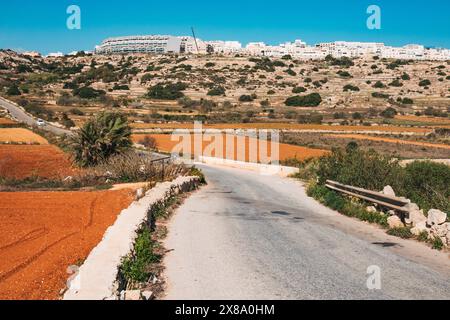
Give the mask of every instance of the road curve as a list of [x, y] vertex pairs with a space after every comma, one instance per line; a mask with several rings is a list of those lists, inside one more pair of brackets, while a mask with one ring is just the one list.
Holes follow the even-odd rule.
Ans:
[[[7, 110], [12, 116], [20, 122], [22, 122], [30, 126], [36, 126], [36, 119], [27, 113], [20, 107], [4, 98], [0, 97], [0, 106]], [[50, 124], [46, 123], [46, 125], [39, 127], [44, 130], [49, 131], [57, 135], [71, 135], [74, 133], [69, 130], [57, 127]]]
[[[318, 204], [306, 196], [302, 185], [297, 181], [236, 169], [199, 165], [206, 175], [209, 184], [188, 198], [176, 212], [169, 225], [169, 235], [164, 244], [169, 251], [164, 261], [166, 266], [165, 275], [167, 283], [166, 299], [450, 299], [450, 260], [447, 254], [433, 250], [420, 243], [390, 236], [378, 227], [343, 216]], [[381, 273], [381, 289], [369, 290], [367, 284], [369, 266], [379, 266]]]

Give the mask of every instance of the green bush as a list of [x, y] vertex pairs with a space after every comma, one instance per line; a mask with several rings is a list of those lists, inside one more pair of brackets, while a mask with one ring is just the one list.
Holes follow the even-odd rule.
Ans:
[[419, 207], [426, 211], [432, 208], [438, 209], [448, 213], [450, 213], [450, 189], [449, 185], [450, 177], [450, 167], [444, 164], [441, 164], [428, 161], [415, 161], [405, 166], [406, 178], [404, 181], [404, 189], [408, 198], [419, 205]]
[[398, 161], [393, 160], [391, 157], [379, 154], [373, 150], [365, 151], [353, 148], [348, 148], [348, 150], [337, 149], [333, 150], [331, 154], [325, 156], [320, 159], [317, 173], [320, 184], [324, 184], [326, 180], [333, 180], [341, 183], [372, 190], [382, 190], [384, 186], [391, 185], [397, 191], [402, 191], [403, 187], [401, 183], [404, 179], [405, 174], [403, 168], [399, 165]]
[[207, 92], [207, 95], [212, 96], [218, 96], [225, 95], [225, 89], [223, 87], [219, 86], [217, 87], [216, 87], [212, 89]]
[[293, 96], [286, 99], [285, 104], [287, 106], [294, 106], [303, 107], [301, 106], [308, 107], [314, 107], [319, 105], [322, 101], [322, 99], [319, 93], [312, 93], [305, 96]]
[[431, 241], [432, 245], [432, 248], [438, 250], [442, 250], [442, 249], [444, 245], [441, 239], [442, 238], [437, 237], [435, 238]]
[[302, 93], [307, 91], [307, 89], [301, 86], [299, 87], [295, 87], [292, 89], [292, 93], [299, 94], [297, 93]]
[[161, 84], [157, 84], [149, 88], [147, 95], [147, 97], [154, 99], [169, 100], [176, 100], [184, 96], [183, 92], [180, 92], [187, 88], [187, 85], [182, 83], [176, 83], [174, 84], [169, 84], [165, 85]]
[[141, 282], [147, 281], [150, 275], [150, 273], [147, 268], [149, 264], [154, 263], [160, 261], [161, 257], [153, 252], [155, 244], [151, 238], [151, 234], [149, 228], [146, 226], [139, 231], [135, 242], [133, 255], [128, 256], [122, 260], [122, 264], [120, 270], [123, 275], [128, 282], [132, 281]]
[[423, 79], [425, 80], [421, 80], [419, 83], [419, 86], [424, 87], [431, 85], [431, 81], [427, 79]]
[[391, 228], [386, 232], [390, 235], [398, 237], [405, 239], [408, 239], [413, 237], [413, 235], [408, 227], [399, 227], [395, 228]]

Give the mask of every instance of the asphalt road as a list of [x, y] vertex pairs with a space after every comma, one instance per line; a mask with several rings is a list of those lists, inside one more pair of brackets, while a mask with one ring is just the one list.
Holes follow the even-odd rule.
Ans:
[[[405, 240], [387, 235], [383, 229], [341, 215], [320, 205], [305, 195], [302, 185], [294, 180], [262, 175], [253, 172], [227, 168], [200, 165], [210, 183], [195, 193], [178, 208], [169, 225], [169, 234], [164, 245], [169, 251], [165, 259], [167, 284], [166, 299], [450, 299], [450, 260], [448, 254], [439, 252], [413, 240]], [[367, 289], [368, 266], [379, 266], [381, 289]]]
[[[31, 116], [20, 108], [6, 100], [7, 99], [0, 98], [0, 107], [7, 109], [12, 116], [19, 121], [31, 126], [36, 126], [37, 119]], [[40, 126], [41, 129], [52, 132], [58, 135], [72, 135], [73, 133], [69, 130], [57, 127], [47, 123], [43, 126]]]

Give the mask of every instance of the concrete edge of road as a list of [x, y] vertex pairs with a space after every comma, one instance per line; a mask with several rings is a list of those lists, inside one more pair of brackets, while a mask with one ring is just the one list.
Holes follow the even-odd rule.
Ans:
[[68, 281], [68, 287], [63, 297], [64, 300], [113, 300], [118, 299], [119, 289], [117, 280], [119, 269], [123, 258], [132, 252], [137, 233], [142, 224], [149, 221], [152, 206], [172, 196], [183, 192], [192, 190], [198, 181], [198, 177], [179, 177], [172, 181], [160, 183], [150, 190], [140, 199], [134, 202], [127, 208], [121, 211], [113, 225], [106, 230], [101, 241], [90, 253], [76, 274], [70, 277]]
[[242, 169], [254, 171], [258, 172], [264, 175], [278, 175], [282, 177], [286, 177], [299, 172], [299, 168], [278, 165], [262, 164], [258, 163], [254, 163], [232, 160], [220, 158], [203, 156], [199, 156], [198, 162], [206, 164], [226, 166], [229, 167]]

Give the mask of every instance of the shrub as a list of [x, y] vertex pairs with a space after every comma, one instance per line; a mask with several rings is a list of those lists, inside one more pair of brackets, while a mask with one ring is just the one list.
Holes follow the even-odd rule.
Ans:
[[406, 192], [406, 196], [425, 210], [433, 208], [441, 210], [450, 214], [450, 190], [449, 186], [450, 176], [450, 169], [447, 165], [428, 161], [415, 161], [405, 166], [406, 176], [404, 188]]
[[394, 118], [397, 113], [396, 109], [392, 108], [393, 107], [388, 107], [380, 113], [381, 116], [385, 118]]
[[124, 85], [116, 84], [113, 86], [113, 90], [130, 90], [128, 85]]
[[21, 95], [21, 93], [17, 85], [13, 84], [15, 85], [10, 86], [7, 91], [6, 94], [10, 96], [16, 96]]
[[225, 89], [223, 87], [219, 86], [217, 87], [216, 87], [212, 89], [207, 92], [207, 95], [212, 96], [218, 96], [225, 95]]
[[385, 94], [380, 92], [374, 92], [370, 95], [372, 95], [372, 97], [377, 98], [387, 99], [391, 96], [389, 94]]
[[431, 243], [432, 243], [432, 248], [438, 250], [442, 250], [442, 249], [444, 245], [441, 239], [442, 238], [437, 237], [433, 239]]
[[431, 85], [431, 81], [427, 79], [423, 79], [425, 80], [421, 80], [419, 83], [419, 86], [424, 87], [429, 86]]
[[385, 86], [381, 81], [377, 81], [373, 86], [375, 88], [385, 88]]
[[146, 147], [148, 149], [153, 150], [157, 149], [157, 142], [155, 138], [150, 136], [146, 135], [143, 139], [139, 140], [139, 143]]
[[154, 263], [159, 261], [161, 257], [153, 252], [155, 244], [151, 238], [151, 234], [149, 228], [144, 225], [138, 233], [135, 242], [134, 246], [133, 255], [128, 256], [122, 260], [122, 264], [120, 270], [123, 275], [128, 282], [132, 281], [141, 282], [147, 281], [150, 275], [150, 273], [147, 268], [150, 263]]
[[398, 227], [396, 228], [390, 228], [387, 232], [387, 234], [405, 239], [408, 239], [413, 237], [413, 235], [408, 227]]
[[323, 116], [319, 114], [315, 113], [311, 114], [303, 115], [299, 115], [297, 119], [298, 123], [305, 124], [321, 124], [323, 120]]
[[397, 79], [395, 80], [390, 83], [389, 82], [389, 86], [396, 87], [400, 87], [404, 85], [400, 82], [401, 81]]
[[324, 184], [326, 180], [330, 179], [341, 183], [372, 190], [382, 190], [384, 186], [391, 185], [396, 191], [403, 192], [403, 187], [401, 183], [404, 179], [405, 174], [399, 163], [388, 156], [379, 154], [373, 150], [365, 151], [356, 148], [347, 148], [346, 151], [339, 149], [333, 150], [331, 154], [325, 156], [320, 159], [317, 172], [319, 184]]
[[359, 87], [351, 85], [352, 84], [348, 84], [343, 87], [343, 91], [360, 91]]
[[312, 93], [305, 96], [296, 96], [290, 97], [286, 99], [285, 104], [287, 106], [297, 106], [302, 107], [300, 106], [311, 107], [319, 106], [322, 101], [322, 99], [319, 93]]
[[168, 100], [175, 100], [180, 98], [184, 96], [183, 92], [180, 92], [187, 88], [187, 85], [179, 82], [180, 83], [163, 85], [162, 84], [158, 84], [149, 88], [147, 95], [147, 97], [155, 99]]
[[308, 90], [305, 88], [300, 86], [300, 87], [297, 86], [292, 89], [292, 93], [296, 93], [295, 94], [306, 92]]
[[75, 162], [83, 167], [96, 165], [106, 160], [110, 157], [116, 154], [127, 151], [132, 145], [131, 138], [131, 129], [128, 124], [127, 119], [123, 114], [111, 112], [102, 112], [95, 117], [87, 121], [74, 137], [72, 143], [72, 149]]
[[250, 95], [242, 95], [239, 97], [239, 101], [242, 102], [250, 102], [254, 100], [252, 96]]
[[84, 86], [86, 87], [78, 88], [77, 88], [73, 90], [73, 94], [74, 96], [78, 96], [83, 99], [94, 99], [106, 94], [106, 92], [102, 90], [98, 90], [91, 88], [93, 87]]
[[344, 78], [348, 78], [352, 77], [350, 73], [346, 71], [339, 70], [337, 73], [340, 77]]

